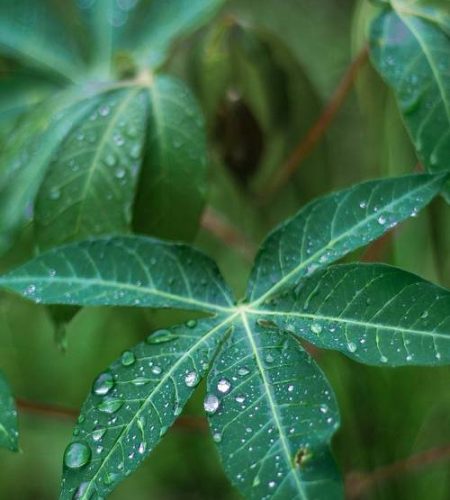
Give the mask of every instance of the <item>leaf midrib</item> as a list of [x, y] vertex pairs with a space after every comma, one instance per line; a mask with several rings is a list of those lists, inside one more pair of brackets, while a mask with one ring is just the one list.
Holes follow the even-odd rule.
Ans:
[[[342, 240], [346, 238], [363, 226], [380, 217], [380, 214], [391, 211], [397, 205], [402, 203], [427, 187], [437, 182], [441, 182], [444, 176], [433, 176], [430, 181], [417, 187], [386, 205], [381, 209], [373, 213], [342, 233], [302, 262], [262, 295], [249, 304], [250, 308], [258, 306], [288, 282], [297, 274], [310, 264], [316, 261], [322, 254], [331, 249]], [[339, 258], [343, 257], [343, 253]]]

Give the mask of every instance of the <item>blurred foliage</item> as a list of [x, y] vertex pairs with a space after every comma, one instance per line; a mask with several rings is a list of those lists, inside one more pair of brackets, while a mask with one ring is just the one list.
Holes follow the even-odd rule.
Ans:
[[[360, 70], [357, 84], [315, 151], [302, 163], [291, 184], [268, 205], [260, 206], [258, 190], [312, 125], [350, 63], [367, 40], [370, 20], [379, 7], [361, 0], [231, 0], [207, 27], [174, 45], [164, 68], [190, 83], [206, 115], [209, 144], [209, 204], [223, 214], [255, 245], [271, 227], [315, 196], [368, 178], [412, 172], [419, 165], [392, 92], [369, 64]], [[335, 452], [344, 472], [368, 471], [424, 450], [450, 443], [450, 368], [372, 368], [358, 364], [335, 352], [321, 351], [316, 356], [337, 393], [343, 424], [334, 441]], [[153, 329], [189, 318], [185, 313], [83, 308], [67, 326], [67, 350], [63, 354], [54, 340], [55, 326], [48, 309], [0, 293], [0, 365], [18, 398], [78, 409], [90, 389], [92, 379], [129, 346], [144, 338]], [[200, 430], [181, 427], [174, 428], [143, 467], [110, 496], [114, 499], [230, 499], [239, 498], [226, 479], [210, 436]], [[43, 500], [56, 498], [59, 487], [62, 454], [72, 432], [72, 419], [19, 411], [20, 454], [0, 450], [0, 481], [3, 498]], [[398, 265], [444, 286], [450, 286], [450, 207], [438, 198], [416, 218], [399, 225], [376, 253], [376, 259]], [[38, 68], [31, 69], [7, 56], [0, 60], [0, 124], [0, 148], [10, 137], [23, 112], [62, 85], [60, 76], [44, 76]], [[450, 469], [446, 461], [373, 487], [363, 498], [401, 500], [450, 499]], [[248, 261], [200, 227], [194, 244], [219, 261], [222, 271], [239, 295], [243, 291], [249, 270]], [[12, 248], [0, 261], [2, 272], [34, 255], [33, 229], [28, 221]], [[75, 23], [84, 46], [80, 58], [88, 51], [81, 23], [70, 16], [63, 0], [47, 0], [60, 8], [67, 24]], [[202, 385], [184, 413], [199, 416], [204, 389]], [[237, 139], [244, 149], [243, 159], [228, 159]], [[118, 66], [125, 75], [131, 64], [126, 52], [119, 57]], [[230, 137], [231, 147], [222, 139]]]

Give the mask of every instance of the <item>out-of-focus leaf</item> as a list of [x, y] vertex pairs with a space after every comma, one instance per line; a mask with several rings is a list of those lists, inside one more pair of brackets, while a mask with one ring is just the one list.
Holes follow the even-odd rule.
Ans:
[[39, 192], [36, 205], [36, 225], [38, 241], [41, 247], [48, 247], [98, 234], [110, 234], [127, 232], [131, 218], [131, 210], [140, 163], [145, 131], [146, 107], [146, 94], [141, 88], [128, 88], [115, 91], [100, 97], [94, 97], [90, 115], [77, 126], [73, 128], [58, 151], [55, 161], [51, 165]]
[[229, 320], [221, 321], [215, 318], [195, 321], [151, 334], [146, 341], [127, 351], [94, 381], [91, 394], [82, 407], [79, 423], [74, 432], [73, 440], [65, 452], [61, 499], [89, 499], [93, 497], [104, 497], [141, 464], [168, 430], [180, 413], [208, 368], [227, 330], [226, 324]]
[[168, 76], [157, 76], [153, 81], [149, 89], [150, 101], [148, 135], [144, 153], [144, 159], [135, 206], [134, 224], [136, 231], [166, 238], [191, 240], [197, 230], [201, 213], [204, 205], [207, 179], [205, 134], [202, 116], [194, 99], [187, 87], [181, 82]]
[[17, 411], [15, 407], [15, 403], [8, 384], [1, 371], [0, 374], [0, 447], [6, 448], [12, 451], [18, 451], [18, 434]]
[[61, 75], [72, 80], [79, 79], [79, 74], [83, 67], [77, 48], [62, 20], [55, 15], [55, 11], [48, 0], [1, 0], [0, 5], [0, 52], [15, 57], [24, 62]]
[[46, 101], [34, 108], [24, 117], [10, 138], [0, 159], [2, 166], [0, 173], [0, 252], [4, 251], [10, 246], [15, 234], [21, 227], [24, 220], [32, 218], [34, 199], [50, 162], [58, 147], [74, 125], [88, 113], [93, 103], [89, 101], [81, 101], [74, 105], [72, 100], [64, 95], [58, 95], [55, 99]]
[[[409, 2], [402, 0], [392, 1], [392, 8], [383, 10], [373, 23], [371, 37], [371, 52], [373, 61], [384, 78], [394, 89], [403, 115], [413, 142], [420, 157], [427, 169], [433, 172], [445, 170], [449, 170], [450, 142], [450, 80], [448, 76], [448, 55], [450, 51], [450, 18], [446, 5], [426, 2]], [[445, 197], [450, 200], [448, 188]]]
[[338, 408], [333, 392], [321, 371], [305, 351], [288, 335], [275, 331], [265, 331], [252, 316], [243, 314], [234, 324], [233, 335], [219, 356], [208, 378], [208, 394], [205, 400], [205, 407], [217, 399], [218, 407], [209, 417], [213, 438], [218, 447], [227, 473], [234, 485], [249, 499], [273, 498], [326, 499], [340, 499], [343, 495], [341, 482], [329, 449], [329, 442], [339, 424]]

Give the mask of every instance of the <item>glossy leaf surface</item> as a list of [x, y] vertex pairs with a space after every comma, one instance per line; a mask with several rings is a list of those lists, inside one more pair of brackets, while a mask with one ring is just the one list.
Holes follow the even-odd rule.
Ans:
[[230, 294], [219, 273], [215, 264], [200, 252], [183, 245], [172, 245], [148, 238], [132, 236], [106, 238], [67, 245], [47, 252], [0, 279], [0, 284], [4, 287], [22, 294], [38, 303], [81, 305], [115, 305], [147, 307], [168, 307], [192, 310], [217, 311], [231, 305]]
[[[396, 0], [392, 2], [392, 9], [384, 10], [373, 23], [371, 37], [371, 52], [373, 61], [383, 77], [394, 90], [411, 137], [419, 156], [429, 171], [436, 172], [450, 169], [450, 82], [448, 61], [450, 50], [450, 15], [447, 2], [436, 2]], [[445, 196], [449, 199], [449, 190], [447, 186]]]
[[412, 175], [393, 179], [369, 181], [315, 200], [307, 205], [294, 216], [272, 232], [263, 244], [256, 258], [250, 281], [248, 294], [250, 299], [264, 300], [268, 296], [291, 284], [360, 247], [374, 240], [401, 221], [416, 214], [423, 207], [439, 192], [446, 177], [429, 175]]
[[130, 88], [112, 92], [101, 97], [94, 98], [94, 107], [90, 113], [78, 126], [73, 128], [61, 147], [40, 188], [36, 208], [37, 237], [41, 246], [48, 247], [85, 238], [97, 234], [110, 234], [127, 232], [131, 219], [131, 210], [140, 163], [145, 131], [146, 107], [145, 92], [138, 88]]
[[8, 384], [1, 371], [0, 374], [0, 447], [8, 449], [12, 451], [18, 451], [18, 433], [17, 412], [15, 407], [15, 403]]
[[135, 470], [152, 450], [180, 414], [185, 404], [206, 372], [215, 353], [226, 332], [226, 323], [215, 318], [188, 322], [188, 324], [174, 327], [169, 330], [160, 330], [150, 335], [146, 341], [127, 351], [94, 381], [91, 394], [83, 405], [72, 443], [66, 448], [61, 498], [89, 499], [93, 497], [105, 497], [122, 480]]
[[227, 473], [234, 485], [239, 488], [245, 497], [254, 499], [269, 498], [342, 498], [340, 479], [330, 452], [329, 443], [339, 424], [337, 404], [332, 391], [323, 374], [311, 358], [289, 335], [273, 330], [266, 330], [258, 325], [257, 317], [243, 312], [234, 322], [233, 335], [221, 352], [209, 377], [205, 408], [215, 397], [219, 403], [217, 409], [210, 412], [209, 418], [214, 440], [217, 444]]
[[202, 115], [190, 91], [182, 82], [170, 77], [160, 76], [155, 77], [149, 89], [150, 104], [147, 142], [145, 147], [144, 162], [136, 201], [135, 226], [138, 232], [151, 234], [159, 237], [177, 239], [192, 239], [198, 227], [199, 220], [204, 204], [207, 180], [206, 157], [206, 140]]

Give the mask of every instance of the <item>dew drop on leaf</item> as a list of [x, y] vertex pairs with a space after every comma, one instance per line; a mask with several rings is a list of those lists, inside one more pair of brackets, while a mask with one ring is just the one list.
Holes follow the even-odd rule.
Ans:
[[194, 371], [187, 373], [184, 380], [187, 387], [194, 387], [198, 384], [199, 378], [196, 372]]
[[110, 372], [105, 372], [100, 374], [94, 382], [92, 390], [93, 393], [100, 396], [104, 396], [111, 391], [115, 384], [113, 376]]
[[100, 403], [97, 407], [98, 410], [104, 413], [106, 413], [111, 414], [116, 412], [122, 407], [123, 403], [123, 401], [115, 399], [106, 399]]
[[164, 329], [156, 331], [148, 336], [146, 340], [148, 344], [157, 344], [169, 342], [177, 339], [178, 337], [177, 335], [173, 334], [170, 330], [166, 329]]
[[66, 449], [64, 455], [64, 465], [71, 469], [77, 469], [82, 467], [86, 465], [90, 461], [91, 457], [91, 450], [89, 446], [82, 442], [72, 442]]
[[121, 357], [121, 362], [123, 366], [130, 366], [134, 364], [136, 360], [135, 354], [131, 351], [124, 351]]
[[220, 404], [218, 398], [214, 395], [209, 395], [205, 396], [204, 404], [204, 408], [206, 412], [210, 414], [214, 414], [218, 409]]
[[224, 379], [220, 379], [217, 385], [217, 390], [223, 394], [224, 394], [228, 393], [231, 387], [231, 383], [226, 379], [222, 378]]
[[316, 323], [312, 323], [310, 327], [310, 329], [313, 333], [318, 334], [320, 334], [321, 333], [323, 328], [322, 327], [320, 324]]

